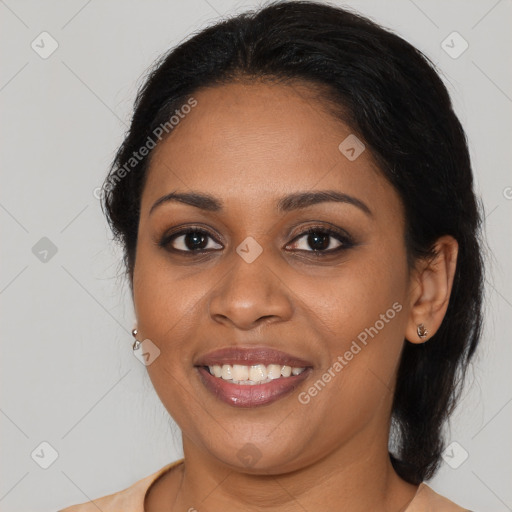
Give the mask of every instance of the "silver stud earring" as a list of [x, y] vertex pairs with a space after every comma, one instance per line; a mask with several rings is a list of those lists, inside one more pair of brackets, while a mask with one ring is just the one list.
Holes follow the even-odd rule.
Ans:
[[137, 329], [134, 328], [132, 331], [132, 335], [135, 339], [132, 348], [134, 351], [138, 350], [141, 344], [141, 343], [136, 337], [138, 332]]
[[428, 330], [425, 327], [423, 323], [422, 323], [417, 326], [417, 333], [419, 338], [422, 339], [426, 338], [428, 334]]

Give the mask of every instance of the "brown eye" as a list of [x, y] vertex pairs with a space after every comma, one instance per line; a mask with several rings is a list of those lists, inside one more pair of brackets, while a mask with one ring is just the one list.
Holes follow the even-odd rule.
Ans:
[[202, 252], [221, 249], [223, 247], [215, 241], [211, 235], [207, 231], [195, 228], [191, 228], [166, 236], [160, 243], [160, 245], [173, 251], [180, 252]]
[[286, 247], [289, 248], [302, 251], [320, 253], [330, 253], [353, 246], [352, 242], [347, 235], [329, 229], [317, 227], [312, 227], [307, 230], [294, 239], [293, 243]]

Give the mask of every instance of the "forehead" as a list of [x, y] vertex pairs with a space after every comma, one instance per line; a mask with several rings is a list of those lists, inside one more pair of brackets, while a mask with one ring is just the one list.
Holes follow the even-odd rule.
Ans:
[[181, 119], [168, 138], [163, 140], [153, 152], [143, 197], [143, 210], [148, 207], [147, 203], [173, 190], [199, 189], [222, 198], [227, 204], [231, 200], [257, 204], [296, 190], [335, 188], [345, 193], [370, 196], [378, 191], [393, 195], [391, 188], [378, 170], [370, 152], [366, 149], [354, 160], [349, 159], [339, 148], [341, 143], [354, 135], [350, 127], [330, 113], [318, 94], [302, 85], [293, 85], [253, 83], [233, 83], [225, 85], [202, 89], [192, 95], [198, 104]]

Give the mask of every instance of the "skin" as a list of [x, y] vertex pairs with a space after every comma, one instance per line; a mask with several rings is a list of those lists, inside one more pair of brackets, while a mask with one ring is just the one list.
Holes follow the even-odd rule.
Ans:
[[[194, 94], [198, 104], [154, 151], [142, 196], [138, 243], [133, 274], [133, 293], [139, 339], [150, 339], [162, 352], [147, 369], [158, 396], [183, 433], [183, 447], [186, 464], [178, 466], [157, 481], [146, 497], [145, 510], [206, 511], [272, 510], [278, 512], [302, 510], [401, 511], [413, 498], [418, 488], [402, 480], [392, 469], [387, 450], [391, 408], [397, 368], [404, 338], [414, 343], [426, 342], [438, 329], [447, 308], [455, 267], [458, 243], [446, 236], [437, 242], [437, 255], [431, 262], [419, 261], [409, 269], [404, 241], [405, 219], [400, 197], [379, 171], [368, 148], [355, 161], [349, 161], [337, 147], [353, 130], [330, 114], [307, 86], [239, 82], [201, 90]], [[313, 362], [313, 372], [298, 390], [267, 406], [245, 409], [235, 408], [216, 399], [203, 386], [193, 366], [199, 356], [225, 346], [269, 346]], [[403, 307], [308, 404], [301, 404], [297, 398], [325, 373], [365, 328], [372, 326], [397, 302]], [[293, 211], [277, 212], [276, 203], [283, 196], [301, 191], [336, 190], [366, 203], [371, 215], [351, 204], [324, 202]], [[335, 253], [317, 256], [303, 231], [310, 226], [337, 227], [349, 233], [355, 244]], [[182, 235], [163, 248], [157, 243], [174, 228], [198, 225], [211, 233], [205, 254], [173, 253], [170, 248], [188, 250]], [[208, 193], [223, 202], [223, 209], [212, 213], [181, 202], [167, 202], [149, 212], [158, 199], [172, 191]], [[264, 250], [252, 264], [241, 258], [235, 250], [250, 235]], [[256, 447], [260, 457], [256, 464], [247, 468], [237, 456], [248, 442]], [[430, 334], [421, 341], [415, 329], [423, 322]], [[329, 249], [341, 246], [335, 236], [326, 238]]]

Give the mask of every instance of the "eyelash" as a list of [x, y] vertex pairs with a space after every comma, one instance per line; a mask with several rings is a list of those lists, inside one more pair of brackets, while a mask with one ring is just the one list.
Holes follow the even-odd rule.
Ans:
[[[303, 252], [310, 253], [316, 256], [328, 256], [351, 248], [355, 245], [353, 240], [346, 232], [337, 230], [323, 226], [311, 226], [295, 236], [291, 243], [295, 243], [305, 236], [312, 234], [318, 234], [334, 238], [342, 244], [334, 249], [322, 250], [311, 250], [307, 251], [302, 249], [298, 249], [299, 252]], [[178, 237], [190, 234], [199, 234], [212, 239], [216, 243], [220, 243], [206, 230], [199, 227], [190, 226], [180, 231], [164, 235], [158, 243], [158, 245], [168, 251], [179, 254], [189, 256], [195, 256], [204, 255], [212, 251], [212, 249], [188, 250], [175, 249], [170, 247], [170, 243]], [[214, 252], [220, 249], [213, 249]]]

